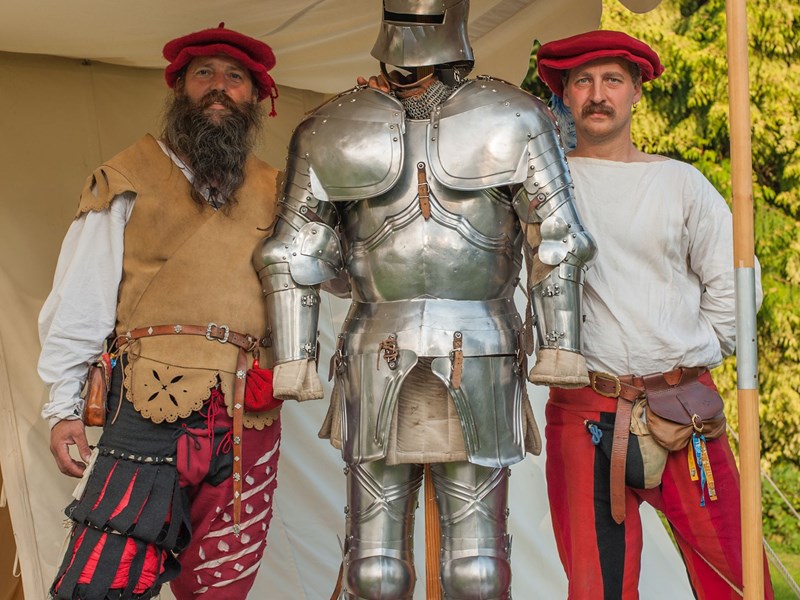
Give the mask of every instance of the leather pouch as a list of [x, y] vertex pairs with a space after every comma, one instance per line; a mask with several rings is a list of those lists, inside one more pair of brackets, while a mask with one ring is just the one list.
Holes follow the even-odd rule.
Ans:
[[108, 391], [110, 386], [112, 369], [111, 358], [108, 353], [103, 353], [97, 361], [90, 366], [84, 390], [84, 402], [83, 421], [85, 425], [103, 427], [106, 420]]
[[671, 451], [681, 449], [688, 444], [693, 432], [701, 434], [707, 439], [715, 439], [724, 434], [726, 427], [723, 400], [717, 391], [706, 386], [696, 378], [688, 382], [670, 386], [660, 374], [644, 377], [648, 408], [647, 413], [647, 425], [652, 436], [661, 445]]

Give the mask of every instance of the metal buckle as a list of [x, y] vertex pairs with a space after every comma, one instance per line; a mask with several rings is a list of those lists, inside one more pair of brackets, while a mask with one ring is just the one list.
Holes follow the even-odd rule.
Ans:
[[[621, 382], [617, 376], [603, 372], [590, 372], [590, 386], [593, 391], [605, 397], [611, 398], [615, 398], [619, 397], [621, 390]], [[610, 381], [614, 383], [615, 388], [613, 393], [600, 390], [596, 387], [597, 379], [599, 377], [605, 380]]]
[[[228, 326], [224, 325], [218, 325], [215, 323], [208, 323], [205, 337], [210, 341], [217, 341], [221, 343], [227, 343], [229, 338], [230, 330]], [[223, 336], [217, 335], [213, 333], [214, 329], [223, 331]]]
[[245, 336], [248, 344], [248, 346], [243, 349], [247, 352], [255, 352], [258, 348], [260, 343], [259, 339], [256, 338], [248, 334]]
[[701, 417], [695, 413], [691, 418], [692, 427], [698, 434], [702, 434], [704, 429], [704, 425], [703, 421]]

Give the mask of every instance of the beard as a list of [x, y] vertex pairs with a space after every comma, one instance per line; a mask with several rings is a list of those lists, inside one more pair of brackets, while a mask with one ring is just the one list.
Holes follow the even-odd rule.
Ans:
[[[211, 91], [195, 104], [186, 94], [179, 91], [168, 104], [164, 120], [163, 138], [171, 149], [183, 159], [192, 170], [194, 177], [192, 184], [191, 196], [200, 205], [211, 204], [215, 207], [225, 204], [225, 210], [229, 210], [236, 202], [235, 194], [243, 183], [245, 164], [253, 148], [262, 123], [262, 111], [256, 102], [237, 104], [223, 92]], [[209, 116], [206, 109], [214, 103], [222, 104], [226, 109], [225, 113]], [[208, 199], [203, 195], [203, 191], [207, 191]]]

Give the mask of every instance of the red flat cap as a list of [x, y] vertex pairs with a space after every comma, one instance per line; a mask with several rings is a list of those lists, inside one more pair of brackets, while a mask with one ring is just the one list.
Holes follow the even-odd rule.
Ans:
[[664, 69], [656, 52], [646, 44], [622, 32], [606, 30], [595, 30], [541, 45], [538, 54], [538, 73], [541, 80], [560, 98], [563, 94], [562, 76], [564, 72], [591, 61], [603, 58], [622, 58], [639, 66], [643, 83], [659, 77]]
[[163, 49], [163, 55], [170, 63], [165, 70], [165, 78], [169, 87], [173, 88], [179, 73], [194, 58], [206, 56], [225, 55], [239, 62], [251, 72], [255, 86], [258, 91], [258, 101], [270, 97], [274, 100], [278, 95], [274, 80], [267, 72], [275, 66], [276, 61], [272, 48], [263, 42], [232, 30], [224, 28], [224, 23], [220, 23], [218, 27], [195, 32], [175, 39], [167, 43]]

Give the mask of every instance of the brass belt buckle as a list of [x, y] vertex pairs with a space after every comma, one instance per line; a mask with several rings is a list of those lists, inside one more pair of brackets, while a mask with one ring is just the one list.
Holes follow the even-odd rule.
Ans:
[[[590, 386], [592, 390], [601, 395], [610, 398], [615, 398], [619, 397], [621, 390], [621, 382], [617, 376], [603, 372], [590, 372]], [[609, 392], [603, 391], [597, 388], [597, 377], [614, 383], [614, 392]]]

